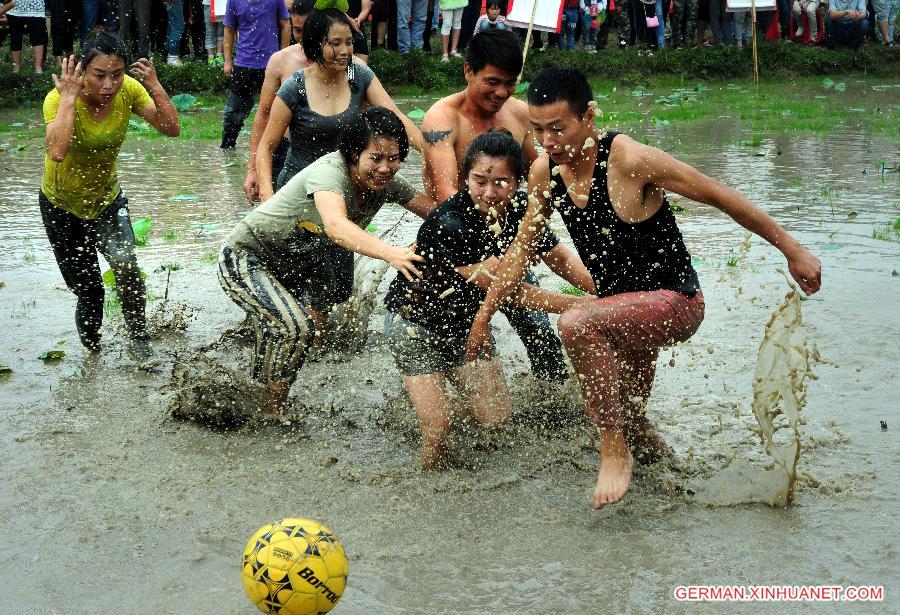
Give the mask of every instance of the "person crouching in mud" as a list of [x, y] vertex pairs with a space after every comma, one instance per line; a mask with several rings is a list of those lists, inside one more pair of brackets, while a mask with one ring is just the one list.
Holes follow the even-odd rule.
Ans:
[[666, 190], [721, 209], [745, 228], [759, 235], [784, 253], [791, 275], [808, 295], [820, 289], [821, 265], [818, 259], [746, 197], [659, 150], [613, 132], [598, 132], [590, 103], [594, 96], [584, 75], [572, 69], [548, 68], [532, 81], [527, 92], [532, 131], [546, 152], [532, 164], [529, 176], [529, 205], [523, 222], [474, 321], [467, 348], [467, 358], [473, 358], [493, 347], [487, 323], [506, 297], [516, 292], [552, 212], [558, 210], [584, 263], [592, 273], [598, 298], [578, 303], [559, 317], [558, 329], [581, 385], [587, 414], [600, 433], [600, 464], [594, 495], [595, 509], [619, 501], [629, 489], [633, 462], [632, 451], [656, 454], [667, 448], [643, 412], [652, 385], [659, 348], [689, 339], [697, 330], [704, 316], [703, 295], [680, 231], [665, 196]]
[[135, 254], [135, 238], [129, 215], [128, 200], [118, 182], [116, 161], [127, 132], [132, 114], [142, 117], [165, 136], [179, 136], [180, 128], [177, 112], [159, 81], [152, 63], [144, 57], [131, 65], [130, 72], [136, 78], [126, 75], [128, 56], [125, 44], [112, 34], [100, 33], [87, 41], [77, 62], [74, 55], [62, 61], [60, 77], [53, 75], [56, 87], [46, 96], [43, 107], [46, 130], [45, 172], [39, 195], [39, 204], [43, 222], [58, 265], [67, 287], [77, 296], [76, 326], [82, 345], [91, 352], [100, 351], [104, 298], [104, 290], [97, 253], [102, 253], [114, 273], [124, 319], [129, 336], [128, 355], [144, 366], [153, 359], [145, 313], [145, 287]]
[[[526, 210], [526, 194], [516, 191], [527, 170], [521, 145], [505, 130], [478, 135], [469, 144], [462, 164], [464, 187], [440, 205], [425, 219], [417, 234], [416, 253], [421, 260], [422, 278], [398, 275], [390, 287], [384, 302], [389, 311], [385, 327], [391, 350], [420, 421], [422, 441], [421, 461], [425, 469], [437, 469], [445, 464], [445, 442], [453, 420], [444, 384], [449, 380], [469, 401], [478, 420], [492, 429], [500, 426], [510, 418], [511, 402], [500, 361], [493, 353], [484, 361], [465, 363], [466, 336], [495, 270], [516, 233]], [[512, 299], [526, 308], [559, 313], [584, 300], [526, 284]], [[559, 250], [566, 250], [549, 229], [542, 230], [534, 252], [541, 257], [560, 257]], [[588, 270], [583, 267], [564, 270], [569, 282], [591, 294], [595, 290]]]
[[349, 300], [353, 281], [353, 261], [348, 250], [387, 262], [410, 280], [419, 275], [416, 264], [424, 260], [405, 247], [389, 245], [363, 230], [385, 203], [397, 203], [423, 218], [434, 207], [430, 198], [419, 193], [397, 171], [410, 150], [403, 122], [391, 111], [375, 105], [351, 119], [339, 139], [338, 150], [320, 158], [292, 178], [281, 190], [241, 221], [225, 241], [218, 260], [218, 276], [224, 291], [254, 320], [256, 340], [251, 375], [269, 386], [266, 412], [283, 414], [288, 392], [315, 336], [322, 329], [331, 306]]

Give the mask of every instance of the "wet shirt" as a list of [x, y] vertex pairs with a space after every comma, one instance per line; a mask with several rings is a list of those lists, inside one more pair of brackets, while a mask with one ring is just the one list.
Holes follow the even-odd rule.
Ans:
[[277, 95], [290, 109], [292, 116], [290, 126], [291, 149], [278, 180], [279, 188], [297, 173], [322, 156], [336, 150], [340, 133], [350, 120], [361, 111], [365, 102], [367, 90], [376, 75], [362, 63], [352, 62], [352, 78], [348, 77], [350, 81], [350, 101], [347, 109], [337, 115], [322, 115], [309, 108], [306, 92], [305, 79], [305, 70], [298, 71], [282, 84]]
[[318, 160], [296, 175], [270, 199], [256, 208], [235, 227], [225, 243], [233, 248], [253, 251], [272, 272], [289, 272], [310, 244], [309, 233], [322, 235], [323, 223], [314, 202], [314, 193], [321, 191], [335, 192], [345, 200], [347, 217], [363, 229], [386, 202], [404, 205], [415, 197], [416, 191], [402, 175], [395, 175], [383, 191], [370, 191], [366, 201], [358, 204], [353, 188], [350, 172], [339, 152], [333, 152]]
[[[73, 135], [69, 150], [64, 160], [58, 163], [45, 155], [45, 170], [41, 190], [52, 204], [81, 218], [89, 220], [96, 219], [116, 198], [120, 191], [117, 175], [116, 162], [122, 144], [126, 135], [132, 113], [137, 113], [153, 100], [146, 89], [132, 77], [125, 75], [122, 87], [112, 100], [108, 114], [101, 120], [96, 120], [80, 99], [76, 99]], [[55, 88], [46, 96], [43, 106], [44, 121], [48, 125], [55, 120], [61, 101], [60, 93]]]
[[[476, 211], [475, 206], [467, 190], [463, 189], [437, 207], [427, 217], [417, 233], [416, 253], [425, 257], [426, 261], [417, 266], [424, 276], [410, 283], [402, 274], [398, 274], [390, 286], [385, 299], [386, 307], [408, 321], [421, 325], [438, 334], [452, 338], [466, 337], [487, 291], [467, 282], [455, 268], [481, 263], [493, 256], [500, 257], [507, 251], [517, 232], [527, 207], [527, 199], [524, 192], [517, 192], [513, 200], [506, 208], [501, 233], [497, 235], [490, 229], [484, 217]], [[548, 228], [538, 243], [537, 253], [544, 256], [560, 242]]]
[[617, 133], [609, 132], [600, 140], [593, 181], [587, 205], [583, 208], [577, 207], [570, 197], [560, 176], [552, 176], [552, 169], [557, 165], [550, 160], [551, 176], [557, 184], [551, 188], [551, 203], [560, 213], [581, 258], [595, 282], [598, 298], [628, 292], [647, 291], [667, 289], [692, 297], [699, 288], [699, 281], [674, 216], [665, 197], [659, 210], [647, 220], [636, 223], [626, 223], [618, 215], [612, 206], [607, 187], [607, 164], [612, 143]]
[[237, 29], [237, 52], [234, 62], [235, 66], [246, 68], [265, 69], [269, 59], [280, 47], [280, 29], [279, 20], [289, 20], [289, 14], [283, 0], [228, 0], [224, 21], [224, 26]]

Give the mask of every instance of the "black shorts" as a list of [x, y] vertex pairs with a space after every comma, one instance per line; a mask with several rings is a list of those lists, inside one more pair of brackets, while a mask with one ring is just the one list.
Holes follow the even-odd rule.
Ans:
[[252, 100], [259, 95], [265, 76], [265, 69], [250, 68], [234, 66], [230, 80], [229, 87], [229, 91], [233, 93], [240, 98]]
[[48, 37], [45, 18], [41, 17], [19, 17], [11, 15], [7, 15], [9, 25], [11, 44], [11, 51], [21, 51], [23, 44], [23, 35], [27, 33], [31, 46], [45, 46], [48, 41]]

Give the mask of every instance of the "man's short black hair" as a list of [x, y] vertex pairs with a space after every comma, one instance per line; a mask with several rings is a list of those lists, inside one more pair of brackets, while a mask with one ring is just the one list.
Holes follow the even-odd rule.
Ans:
[[81, 53], [81, 57], [82, 71], [87, 71], [89, 65], [93, 59], [101, 55], [110, 55], [120, 57], [126, 67], [129, 65], [129, 56], [127, 47], [123, 41], [115, 35], [107, 32], [99, 32], [86, 41]]
[[399, 117], [392, 111], [383, 107], [373, 106], [354, 116], [342, 132], [339, 139], [338, 148], [344, 160], [348, 166], [355, 164], [358, 160], [360, 155], [373, 139], [380, 137], [397, 140], [399, 147], [400, 161], [405, 160], [409, 151], [409, 142], [405, 127]]
[[492, 30], [481, 31], [474, 35], [467, 44], [466, 53], [466, 59], [473, 72], [477, 73], [489, 64], [507, 72], [514, 76], [518, 76], [522, 69], [522, 49], [518, 36], [510, 30], [490, 29]]
[[315, 7], [316, 0], [294, 0], [290, 10], [290, 13], [295, 15], [302, 16], [310, 14]]
[[528, 89], [528, 105], [541, 106], [561, 101], [566, 101], [572, 112], [582, 116], [585, 112], [594, 95], [584, 74], [574, 69], [554, 67], [543, 69], [537, 77], [532, 80]]
[[521, 144], [517, 141], [507, 129], [499, 128], [476, 136], [468, 145], [463, 162], [463, 176], [467, 178], [476, 160], [481, 156], [506, 158], [517, 181], [521, 182], [525, 177], [527, 169]]
[[304, 53], [311, 62], [323, 63], [324, 59], [324, 46], [328, 38], [328, 33], [333, 24], [340, 23], [345, 25], [353, 31], [351, 24], [345, 13], [333, 8], [322, 10], [317, 9], [312, 11], [304, 26], [302, 36], [302, 44]]

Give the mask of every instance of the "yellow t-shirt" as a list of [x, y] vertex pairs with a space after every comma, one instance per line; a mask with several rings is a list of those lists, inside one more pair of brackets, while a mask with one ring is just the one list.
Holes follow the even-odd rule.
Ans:
[[[146, 89], [132, 77], [125, 76], [123, 86], [111, 102], [111, 107], [106, 117], [101, 121], [96, 120], [87, 109], [80, 98], [76, 100], [73, 136], [71, 146], [64, 160], [58, 163], [45, 155], [45, 172], [41, 189], [52, 204], [86, 220], [96, 219], [115, 199], [120, 191], [117, 177], [116, 160], [127, 131], [131, 114], [138, 112], [152, 101]], [[44, 122], [48, 124], [55, 119], [62, 99], [55, 87], [46, 97], [43, 106]]]

